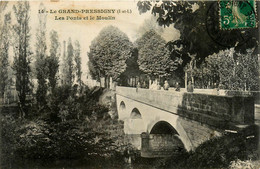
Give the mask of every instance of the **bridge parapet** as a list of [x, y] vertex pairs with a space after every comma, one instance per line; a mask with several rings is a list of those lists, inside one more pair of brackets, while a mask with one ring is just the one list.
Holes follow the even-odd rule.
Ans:
[[122, 87], [117, 86], [116, 91], [117, 95], [120, 95], [128, 98], [148, 105], [156, 108], [161, 109], [188, 119], [196, 121], [200, 123], [209, 125], [218, 128], [227, 128], [227, 125], [239, 125], [254, 124], [254, 97], [236, 96], [224, 96], [194, 93], [181, 92], [158, 90], [152, 90], [139, 88], [137, 91], [136, 88]]

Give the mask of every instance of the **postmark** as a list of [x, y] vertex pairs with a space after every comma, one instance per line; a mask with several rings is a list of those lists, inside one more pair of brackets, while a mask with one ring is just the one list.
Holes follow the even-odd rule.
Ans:
[[237, 1], [233, 0], [221, 0], [219, 3], [220, 26], [220, 28], [225, 30], [232, 29], [236, 29], [253, 28], [257, 27], [256, 12], [256, 5], [255, 0], [241, 0]]
[[245, 44], [251, 39], [252, 39], [253, 35], [252, 35], [255, 30], [255, 28], [232, 28], [234, 29], [229, 28], [221, 29], [219, 11], [220, 13], [220, 7], [219, 2], [214, 1], [216, 2], [212, 2], [208, 9], [206, 19], [206, 27], [208, 35], [210, 36], [213, 41], [219, 45], [224, 47], [224, 48], [228, 47], [241, 46]]

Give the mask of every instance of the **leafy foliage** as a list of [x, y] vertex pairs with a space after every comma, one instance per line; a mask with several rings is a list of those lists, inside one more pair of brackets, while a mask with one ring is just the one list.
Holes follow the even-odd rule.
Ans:
[[[57, 92], [57, 99], [53, 100], [52, 109], [46, 110], [46, 113], [50, 111], [60, 112], [54, 109], [55, 104], [65, 104], [69, 113], [67, 117], [66, 121], [51, 121], [44, 118], [44, 114], [40, 117], [36, 117], [30, 120], [28, 119], [20, 120], [14, 119], [12, 115], [8, 114], [5, 114], [2, 119], [1, 127], [3, 130], [1, 137], [4, 143], [7, 147], [3, 149], [3, 153], [8, 153], [1, 166], [12, 164], [11, 168], [15, 168], [23, 166], [27, 166], [26, 161], [37, 161], [42, 162], [35, 166], [41, 166], [46, 165], [50, 159], [53, 161], [65, 160], [70, 159], [71, 161], [76, 160], [91, 166], [95, 165], [110, 166], [118, 165], [124, 162], [123, 159], [122, 153], [127, 147], [124, 142], [123, 131], [123, 123], [116, 120], [112, 120], [107, 113], [108, 109], [97, 104], [97, 101], [102, 93], [102, 89], [98, 88], [90, 89], [86, 88], [85, 96], [83, 96], [78, 100], [69, 87], [56, 88]], [[79, 111], [83, 111], [83, 113], [78, 120], [74, 113]], [[83, 107], [87, 107], [87, 109], [82, 109]], [[112, 163], [116, 160], [116, 164]], [[58, 93], [63, 90], [64, 92]], [[81, 104], [78, 106], [75, 104]]]
[[151, 16], [144, 20], [142, 24], [140, 26], [137, 31], [137, 33], [136, 37], [139, 38], [148, 31], [153, 30], [157, 33], [165, 40], [168, 42], [169, 41], [178, 40], [180, 35], [178, 30], [173, 27], [163, 27], [158, 24], [156, 20], [157, 20], [156, 16], [151, 15]]
[[132, 51], [132, 56], [127, 59], [126, 62], [126, 69], [119, 77], [118, 85], [128, 85], [127, 81], [128, 81], [129, 78], [140, 75], [142, 72], [140, 71], [138, 63], [137, 64], [138, 58], [138, 49], [136, 48], [135, 47]]
[[117, 28], [112, 26], [108, 26], [103, 29], [99, 34], [92, 42], [90, 46], [90, 50], [88, 54], [89, 60], [89, 66], [91, 74], [93, 78], [96, 78], [96, 76], [101, 77], [106, 77], [111, 76], [115, 81], [120, 75], [122, 73], [126, 70], [127, 65], [126, 64], [126, 60], [131, 57], [133, 45], [132, 44], [129, 40], [126, 34], [122, 32]]
[[153, 77], [166, 76], [168, 76], [173, 73], [173, 71], [177, 69], [178, 64], [178, 60], [177, 63], [170, 59], [170, 51], [165, 47], [166, 43], [155, 31], [151, 30], [146, 33], [140, 38], [136, 40], [137, 47], [139, 51], [138, 56], [138, 62], [140, 70], [149, 75]]
[[[35, 61], [36, 69], [36, 75], [38, 83], [36, 95], [37, 102], [39, 106], [45, 106], [46, 102], [47, 86], [47, 69], [46, 56], [47, 56], [46, 52], [47, 48], [46, 41], [46, 14], [42, 13], [38, 14], [39, 21], [39, 25], [37, 30], [36, 39], [36, 46], [35, 44], [36, 50], [36, 63]], [[41, 3], [39, 7], [39, 10], [45, 10], [45, 8], [43, 4]]]
[[141, 14], [146, 12], [150, 10], [152, 5], [150, 1], [138, 1], [137, 5], [138, 7], [139, 13]]
[[8, 86], [8, 69], [9, 63], [8, 61], [9, 57], [8, 50], [9, 52], [10, 43], [10, 39], [8, 38], [11, 34], [11, 30], [10, 32], [11, 26], [11, 13], [7, 13], [9, 14], [5, 14], [4, 19], [4, 24], [1, 24], [0, 27], [1, 31], [0, 36], [0, 78], [1, 76], [0, 83], [0, 96], [4, 96], [3, 95], [5, 91]]
[[198, 71], [196, 76], [201, 78], [203, 76], [208, 82], [215, 83], [219, 83], [221, 88], [225, 89], [234, 90], [258, 90], [259, 88], [258, 80], [259, 76], [259, 68], [257, 55], [253, 54], [255, 49], [248, 49], [246, 54], [240, 53], [236, 53], [233, 48], [228, 50], [221, 51], [210, 56], [206, 58], [205, 62]]
[[74, 74], [74, 66], [73, 62], [74, 58], [74, 49], [73, 47], [71, 38], [70, 37], [68, 42], [67, 49], [67, 54], [65, 60], [65, 84], [71, 86], [72, 86], [72, 83], [73, 85], [75, 75]]
[[75, 64], [76, 72], [77, 82], [80, 86], [81, 87], [82, 82], [81, 78], [82, 74], [81, 63], [81, 58], [80, 53], [81, 55], [80, 45], [79, 41], [75, 41], [75, 46], [74, 44], [75, 48], [74, 51], [75, 57], [74, 57], [76, 65]]
[[237, 59], [236, 57], [237, 63], [235, 70], [236, 68], [236, 80], [238, 84], [233, 88], [237, 89], [251, 90], [258, 91], [259, 89], [259, 62], [258, 57], [255, 53], [254, 55], [254, 49], [247, 49], [246, 52], [246, 54], [241, 53], [237, 53]]
[[256, 151], [259, 140], [259, 127], [255, 125], [246, 128], [240, 131], [236, 134], [232, 133], [228, 133], [220, 137], [217, 137], [206, 142], [197, 147], [195, 151], [186, 153], [185, 152], [179, 157], [174, 156], [170, 158], [166, 161], [166, 166], [163, 168], [227, 168], [233, 160], [241, 159], [239, 160], [257, 160], [259, 154], [260, 153]]
[[[153, 15], [157, 16], [157, 21], [160, 26], [169, 26], [174, 24], [174, 27], [179, 30], [181, 35], [180, 40], [183, 44], [183, 48], [181, 49], [181, 53], [184, 54], [190, 53], [191, 54], [197, 53], [198, 56], [203, 58], [216, 49], [216, 45], [210, 38], [207, 33], [200, 33], [202, 32], [206, 32], [205, 22], [206, 20], [206, 14], [207, 10], [211, 3], [201, 2], [195, 2], [167, 1], [163, 1], [158, 3], [152, 4], [148, 2], [142, 6], [150, 6]], [[194, 5], [197, 4], [200, 8], [195, 11], [192, 10], [192, 5]], [[146, 11], [140, 10], [141, 13]], [[203, 39], [203, 41], [200, 40]]]
[[[18, 126], [14, 119], [9, 119], [4, 118], [3, 129], [3, 137], [5, 145], [8, 145], [12, 150], [13, 157], [10, 153], [9, 158], [29, 160], [29, 159], [34, 160], [40, 159], [48, 161], [50, 159], [55, 160], [68, 159], [72, 160], [74, 159], [86, 161], [88, 163], [95, 163], [91, 160], [104, 160], [112, 157], [119, 153], [119, 146], [125, 147], [120, 143], [117, 144], [113, 141], [117, 140], [117, 136], [110, 137], [109, 132], [102, 127], [102, 125], [97, 125], [95, 119], [91, 119], [91, 121], [86, 121], [70, 120], [65, 122], [54, 124], [49, 124], [41, 120], [20, 122]], [[97, 123], [105, 125], [109, 128], [117, 128], [122, 127], [122, 124], [109, 122], [108, 120], [102, 120]], [[8, 135], [8, 131], [12, 133]], [[13, 128], [12, 132], [9, 130]], [[8, 139], [9, 143], [5, 141]], [[15, 165], [20, 165], [19, 163]]]
[[[243, 32], [240, 34], [240, 30], [221, 31], [218, 26], [219, 20], [218, 7], [217, 2], [209, 1], [158, 1], [154, 2], [144, 1], [138, 1], [137, 5], [140, 13], [144, 13], [151, 10], [152, 14], [157, 17], [157, 21], [160, 26], [173, 26], [180, 31], [180, 37], [179, 41], [183, 44], [183, 48], [180, 51], [182, 55], [186, 55], [188, 53], [192, 54], [196, 54], [196, 60], [200, 63], [209, 55], [210, 55], [221, 50], [236, 46], [235, 50], [239, 52], [245, 52], [246, 49], [258, 46], [257, 45], [257, 39], [253, 37], [249, 39], [246, 43], [233, 40], [233, 39], [237, 39], [241, 36], [243, 36]], [[210, 36], [210, 32], [215, 35], [220, 37], [216, 37], [226, 42], [228, 46], [222, 45], [218, 43]], [[248, 37], [253, 36], [257, 37], [257, 29], [251, 29], [251, 30], [244, 32]], [[190, 58], [185, 57], [183, 58], [185, 66], [189, 59]], [[168, 43], [175, 43], [174, 41]]]
[[21, 104], [21, 107], [24, 108], [25, 106], [26, 98], [26, 94], [30, 92], [31, 91], [30, 74], [31, 71], [30, 66], [30, 60], [29, 55], [30, 57], [31, 53], [29, 46], [30, 33], [29, 22], [29, 11], [30, 7], [29, 2], [17, 2], [17, 4], [13, 7], [15, 15], [16, 21], [16, 23], [13, 27], [15, 35], [14, 51], [15, 55], [14, 60], [14, 65], [13, 69], [15, 70], [16, 74], [16, 89], [18, 92], [19, 99]]
[[101, 75], [99, 70], [98, 67], [97, 63], [95, 62], [93, 57], [89, 56], [88, 67], [90, 75], [92, 78], [98, 81], [100, 81]]
[[58, 37], [58, 33], [55, 31], [51, 31], [50, 34], [51, 45], [50, 50], [50, 56], [46, 58], [47, 62], [48, 73], [48, 77], [49, 85], [51, 88], [52, 93], [53, 93], [55, 88], [57, 84], [58, 77], [57, 76], [59, 75], [57, 75], [59, 67], [60, 45]]

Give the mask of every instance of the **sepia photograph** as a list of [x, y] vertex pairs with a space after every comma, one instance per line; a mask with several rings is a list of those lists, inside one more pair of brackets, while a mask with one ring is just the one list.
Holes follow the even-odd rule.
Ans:
[[254, 0], [103, 0], [0, 0], [0, 169], [212, 169], [260, 169], [260, 30], [259, 26], [260, 8], [260, 1]]

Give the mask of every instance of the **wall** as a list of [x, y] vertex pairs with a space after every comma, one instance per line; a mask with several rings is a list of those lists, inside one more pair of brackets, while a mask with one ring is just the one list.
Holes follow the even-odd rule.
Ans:
[[185, 130], [188, 137], [191, 141], [193, 149], [194, 148], [195, 148], [201, 144], [202, 143], [215, 137], [221, 136], [222, 134], [220, 131], [212, 129], [205, 125], [202, 125], [201, 123], [190, 120], [189, 120], [186, 118], [179, 118], [179, 122], [183, 129]]

